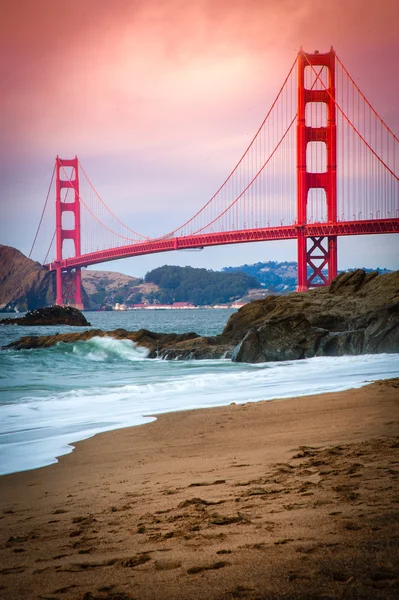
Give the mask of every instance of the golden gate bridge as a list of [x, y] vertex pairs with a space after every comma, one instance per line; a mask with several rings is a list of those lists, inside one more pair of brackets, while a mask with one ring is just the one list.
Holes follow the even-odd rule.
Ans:
[[301, 49], [263, 122], [238, 162], [211, 198], [186, 222], [166, 234], [153, 238], [138, 233], [123, 223], [105, 203], [90, 180], [78, 158], [62, 159], [57, 156], [45, 204], [33, 245], [36, 241], [51, 192], [55, 186], [56, 227], [44, 264], [56, 273], [56, 304], [82, 307], [81, 268], [113, 260], [147, 254], [228, 244], [289, 239], [297, 239], [298, 275], [298, 291], [329, 284], [337, 274], [337, 242], [338, 236], [399, 233], [399, 140], [370, 104], [332, 49], [327, 53], [306, 53]]

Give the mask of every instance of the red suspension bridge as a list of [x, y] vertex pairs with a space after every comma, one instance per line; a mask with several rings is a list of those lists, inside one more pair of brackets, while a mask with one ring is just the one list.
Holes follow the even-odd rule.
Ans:
[[[217, 191], [196, 214], [176, 229], [160, 237], [150, 238], [136, 232], [123, 223], [106, 205], [87, 176], [78, 158], [67, 160], [57, 157], [45, 208], [55, 179], [56, 227], [52, 242], [44, 262], [49, 269], [56, 271], [57, 305], [70, 304], [82, 308], [81, 267], [117, 259], [167, 251], [237, 243], [290, 239], [297, 239], [298, 263], [298, 292], [330, 283], [337, 273], [337, 240], [338, 236], [399, 233], [399, 140], [368, 102], [332, 49], [324, 54], [300, 51], [267, 115], [239, 161]], [[55, 241], [55, 258], [49, 262], [48, 258]]]

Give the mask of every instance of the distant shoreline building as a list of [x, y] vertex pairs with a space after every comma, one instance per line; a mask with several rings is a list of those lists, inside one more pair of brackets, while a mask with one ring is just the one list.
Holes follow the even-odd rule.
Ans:
[[120, 303], [116, 303], [113, 307], [113, 311], [140, 310], [180, 310], [211, 309], [228, 309], [233, 308], [237, 309], [240, 308], [246, 304], [246, 302], [238, 302], [238, 301], [231, 304], [224, 304], [209, 306], [197, 306], [189, 302], [175, 302], [171, 304], [161, 304], [139, 303], [131, 305], [127, 305]]

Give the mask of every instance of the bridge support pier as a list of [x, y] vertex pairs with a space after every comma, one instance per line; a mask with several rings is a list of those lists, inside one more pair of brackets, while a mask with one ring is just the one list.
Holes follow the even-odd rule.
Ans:
[[[329, 284], [337, 274], [337, 236], [315, 237], [306, 238], [302, 229], [307, 223], [307, 207], [309, 191], [313, 189], [321, 189], [325, 191], [327, 221], [335, 224], [337, 216], [336, 149], [335, 65], [335, 51], [331, 48], [330, 52], [325, 54], [307, 54], [301, 50], [298, 56], [298, 96], [297, 131], [297, 188], [298, 258], [298, 282], [297, 291], [302, 292], [310, 288]], [[324, 146], [326, 161], [326, 169], [321, 171], [308, 170], [308, 144], [312, 142], [321, 142]], [[327, 105], [327, 122], [325, 126], [312, 122], [312, 111], [306, 112], [307, 103]], [[325, 88], [319, 81], [314, 67], [318, 67], [319, 74], [324, 66], [328, 71], [328, 83]], [[305, 78], [305, 68], [310, 71]]]
[[[79, 177], [77, 157], [68, 160], [57, 157], [56, 162], [56, 259], [55, 263], [56, 277], [56, 304], [63, 306], [73, 306], [81, 310], [83, 309], [81, 282], [81, 268], [65, 269], [61, 268], [61, 262], [64, 258], [63, 253], [63, 244], [66, 239], [72, 240], [75, 258], [81, 255], [80, 238], [81, 240], [80, 211]], [[69, 219], [72, 223], [72, 227], [64, 227], [63, 216], [63, 215], [70, 212]], [[70, 177], [65, 168], [71, 168]], [[73, 193], [69, 198], [70, 189]], [[66, 192], [62, 198], [63, 189]]]
[[56, 304], [62, 306], [72, 306], [80, 310], [84, 309], [81, 290], [81, 268], [64, 270], [60, 267], [56, 267]]

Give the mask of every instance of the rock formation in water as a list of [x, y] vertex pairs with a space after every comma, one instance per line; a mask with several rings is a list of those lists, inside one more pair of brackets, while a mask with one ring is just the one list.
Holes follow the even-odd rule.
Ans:
[[155, 358], [159, 356], [162, 349], [180, 342], [196, 338], [201, 340], [196, 333], [174, 334], [157, 333], [142, 329], [134, 332], [130, 332], [122, 328], [111, 331], [105, 331], [98, 329], [93, 329], [82, 332], [72, 332], [63, 334], [59, 334], [40, 336], [25, 336], [7, 346], [6, 348], [12, 348], [16, 350], [38, 348], [45, 348], [50, 347], [60, 342], [67, 343], [72, 343], [89, 340], [95, 337], [112, 337], [116, 339], [128, 339], [140, 346], [144, 347], [148, 349], [150, 358]]
[[80, 339], [87, 339], [86, 335], [109, 335], [122, 339], [127, 338], [149, 349], [151, 358], [157, 356], [169, 359], [197, 359], [231, 357], [234, 361], [256, 363], [270, 361], [294, 360], [316, 356], [332, 356], [399, 352], [399, 271], [382, 275], [357, 270], [339, 275], [329, 287], [318, 288], [305, 293], [292, 293], [286, 296], [272, 296], [248, 304], [231, 316], [221, 335], [209, 337], [201, 337], [194, 333], [181, 335], [155, 333], [144, 330], [129, 333], [124, 330], [109, 332], [59, 335], [50, 342], [49, 338], [21, 339], [10, 346], [16, 348], [36, 347], [51, 345], [59, 341], [76, 341]]
[[0, 325], [9, 325], [9, 324], [25, 326], [51, 326], [55, 325], [84, 326], [90, 326], [91, 324], [87, 321], [85, 317], [78, 309], [71, 307], [64, 307], [56, 305], [41, 309], [36, 309], [27, 313], [24, 317], [16, 318], [8, 318], [0, 321]]

